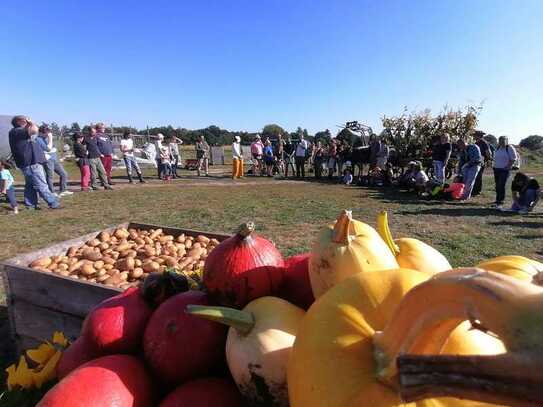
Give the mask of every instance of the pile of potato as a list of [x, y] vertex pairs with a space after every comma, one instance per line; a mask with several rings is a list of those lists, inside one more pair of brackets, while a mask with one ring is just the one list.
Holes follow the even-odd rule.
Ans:
[[119, 228], [112, 233], [105, 231], [99, 233], [97, 237], [88, 241], [80, 247], [70, 247], [65, 255], [45, 257], [36, 260], [29, 264], [31, 268], [91, 282], [103, 284], [123, 289], [136, 285], [151, 272], [159, 272], [170, 269], [189, 274], [203, 268], [205, 260], [211, 250], [220, 242], [216, 239], [211, 239], [202, 235], [196, 237], [181, 235], [177, 237], [164, 233], [162, 229], [143, 230]]

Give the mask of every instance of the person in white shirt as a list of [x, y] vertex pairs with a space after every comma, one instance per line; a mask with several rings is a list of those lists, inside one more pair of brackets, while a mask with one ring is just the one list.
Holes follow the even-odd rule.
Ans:
[[233, 165], [232, 172], [232, 178], [234, 179], [243, 177], [243, 158], [241, 146], [240, 142], [241, 140], [239, 136], [235, 136], [232, 146], [232, 161]]
[[163, 178], [164, 168], [162, 164], [161, 154], [163, 146], [163, 142], [164, 138], [163, 134], [159, 133], [156, 136], [155, 147], [156, 145], [156, 150], [157, 154], [156, 157], [158, 172], [158, 178], [161, 179]]
[[508, 138], [504, 136], [500, 136], [498, 142], [498, 146], [494, 154], [494, 163], [493, 167], [496, 193], [496, 199], [494, 204], [498, 209], [503, 206], [506, 194], [506, 185], [510, 175], [511, 170], [514, 168], [519, 159], [519, 156], [514, 146], [508, 144]]
[[428, 183], [429, 179], [428, 175], [426, 173], [422, 168], [422, 166], [421, 162], [417, 161], [415, 167], [414, 165], [414, 169], [415, 191], [420, 194], [426, 191], [426, 184]]
[[300, 140], [296, 147], [295, 154], [296, 174], [297, 178], [305, 178], [305, 164], [307, 153], [309, 146], [308, 142], [304, 138], [303, 134], [300, 135]]
[[123, 138], [120, 143], [120, 148], [125, 164], [129, 183], [133, 183], [132, 175], [132, 171], [135, 171], [139, 179], [140, 183], [145, 183], [139, 166], [135, 158], [134, 153], [134, 145], [133, 140], [130, 133], [126, 131], [123, 135]]
[[172, 136], [169, 144], [171, 155], [171, 160], [172, 174], [173, 178], [178, 178], [177, 169], [179, 163], [181, 158], [178, 144], [182, 144], [184, 142], [183, 141], [174, 136]]

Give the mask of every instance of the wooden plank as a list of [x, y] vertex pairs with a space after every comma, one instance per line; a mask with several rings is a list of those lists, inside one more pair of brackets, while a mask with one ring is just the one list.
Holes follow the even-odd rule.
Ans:
[[25, 268], [20, 268], [5, 264], [4, 271], [10, 286], [10, 303], [22, 300], [44, 307], [83, 318], [95, 305], [108, 298], [118, 294], [122, 290], [108, 286], [76, 280], [71, 278]]
[[50, 340], [55, 331], [61, 331], [71, 341], [75, 340], [79, 335], [83, 319], [67, 314], [41, 307], [22, 301], [15, 301], [12, 305], [16, 331], [19, 336], [25, 336], [36, 340], [42, 342], [46, 340]]

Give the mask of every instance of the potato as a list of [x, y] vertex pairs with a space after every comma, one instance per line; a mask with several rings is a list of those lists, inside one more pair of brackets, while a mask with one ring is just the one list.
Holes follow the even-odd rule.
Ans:
[[156, 255], [156, 250], [153, 248], [149, 248], [151, 247], [146, 246], [145, 251], [145, 253], [144, 251], [146, 257], [152, 257]]
[[128, 279], [129, 273], [128, 271], [124, 271], [120, 273], [119, 276], [122, 281], [126, 281]]
[[133, 238], [134, 242], [138, 245], [145, 245], [145, 243], [146, 243], [144, 239], [140, 237], [136, 237], [134, 240]]
[[179, 262], [174, 257], [168, 256], [162, 256], [163, 264], [164, 264], [169, 267], [174, 267]]
[[200, 247], [195, 247], [188, 252], [188, 256], [189, 256], [195, 259], [199, 259], [202, 254], [204, 249], [203, 249]]
[[105, 250], [109, 249], [110, 245], [108, 243], [104, 242], [102, 243], [98, 246], [101, 251], [105, 251]]
[[141, 267], [142, 265], [142, 260], [137, 258], [133, 261], [135, 262], [135, 267]]
[[83, 257], [86, 259], [94, 262], [95, 261], [101, 260], [102, 256], [102, 254], [89, 248], [90, 249], [85, 249], [83, 252]]
[[203, 269], [205, 264], [205, 262], [201, 260], [197, 263], [197, 268], [199, 269]]
[[102, 262], [103, 260], [105, 264], [113, 264], [117, 261], [116, 260], [110, 257], [105, 256], [102, 258]]
[[66, 271], [70, 268], [69, 267], [68, 265], [64, 263], [60, 263], [57, 268], [56, 270], [61, 271]]
[[115, 264], [115, 267], [120, 270], [125, 271], [133, 270], [135, 267], [135, 262], [133, 258], [129, 257], [118, 260]]
[[70, 266], [68, 270], [70, 274], [71, 273], [75, 272], [78, 270], [85, 264], [85, 262], [84, 260], [81, 260], [77, 261], [71, 265]]
[[114, 269], [107, 270], [107, 274], [111, 276], [117, 274], [121, 273], [120, 272], [118, 269], [112, 268]]
[[88, 242], [87, 243], [88, 246], [95, 247], [99, 246], [101, 244], [100, 240], [99, 240], [95, 238], [96, 239], [93, 239]]
[[179, 243], [184, 243], [186, 239], [185, 235], [183, 234], [182, 234], [178, 236], [176, 240]]
[[135, 229], [131, 229], [127, 232], [129, 232], [129, 238], [133, 240], [136, 240], [134, 239], [138, 238], [138, 234], [136, 230]]
[[143, 269], [138, 267], [131, 271], [130, 270], [129, 277], [133, 279], [138, 279], [142, 277], [144, 273], [144, 271]]
[[59, 271], [58, 274], [62, 276], [70, 276], [70, 272], [66, 270], [62, 271]]
[[201, 244], [202, 243], [196, 242], [192, 244], [191, 248], [192, 250], [198, 248], [198, 249], [203, 248], [203, 245]]
[[148, 261], [143, 264], [143, 270], [150, 273], [152, 272], [156, 272], [159, 270], [160, 266], [160, 264], [154, 261]]
[[58, 264], [56, 263], [52, 263], [46, 268], [49, 270], [53, 271], [57, 269], [58, 268]]
[[111, 234], [110, 233], [106, 231], [103, 231], [99, 233], [97, 237], [101, 242], [109, 242], [111, 238]]
[[137, 252], [136, 250], [130, 249], [124, 252], [124, 257], [129, 257], [136, 258], [138, 253]]
[[78, 262], [79, 260], [79, 259], [75, 257], [71, 257], [70, 259], [69, 257], [68, 264], [71, 265], [72, 265]]
[[145, 235], [144, 240], [147, 245], [149, 245], [154, 243], [153, 239], [149, 238], [151, 237], [146, 236]]
[[93, 267], [97, 270], [102, 269], [104, 267], [105, 263], [103, 260], [98, 260], [100, 261], [97, 261], [93, 263]]
[[96, 277], [97, 282], [103, 282], [111, 277], [110, 275], [106, 274], [99, 276]]
[[212, 238], [211, 240], [210, 238], [210, 243], [214, 245], [218, 245], [220, 243], [216, 238]]
[[49, 266], [52, 262], [52, 259], [49, 257], [43, 257], [33, 261], [30, 265], [31, 268], [45, 268]]
[[103, 270], [110, 270], [114, 268], [114, 265], [112, 264], [105, 264], [103, 268]]
[[122, 281], [119, 276], [118, 274], [113, 276], [112, 276], [107, 279], [103, 281], [104, 284], [114, 286], [118, 286]]
[[150, 236], [149, 237], [153, 240], [159, 237], [162, 233], [163, 232], [162, 229], [159, 228], [151, 232]]
[[116, 237], [119, 239], [125, 239], [129, 237], [129, 233], [126, 229], [122, 228], [120, 229], [115, 230], [114, 235]]
[[97, 270], [96, 275], [98, 277], [105, 275], [107, 275], [107, 271], [110, 269], [103, 268], [99, 270]]
[[191, 248], [193, 243], [191, 239], [190, 241], [190, 238], [187, 238], [187, 239], [184, 243], [186, 249], [190, 249]]
[[116, 251], [112, 251], [110, 254], [111, 257], [116, 260], [119, 258], [120, 253]]
[[142, 276], [141, 277], [142, 280], [146, 278], [149, 274], [150, 273], [144, 272]]
[[95, 268], [91, 265], [93, 264], [85, 264], [80, 267], [79, 272], [80, 274], [88, 277], [94, 275], [96, 272]]
[[120, 252], [120, 253], [128, 250], [131, 249], [132, 245], [130, 243], [126, 242], [123, 242], [116, 247], [116, 251]]
[[113, 251], [113, 249], [110, 245], [110, 247], [102, 252], [103, 255], [110, 255]]

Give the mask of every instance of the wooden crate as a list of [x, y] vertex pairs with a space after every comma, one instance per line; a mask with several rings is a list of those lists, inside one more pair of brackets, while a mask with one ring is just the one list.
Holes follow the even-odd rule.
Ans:
[[[8, 314], [10, 321], [11, 333], [19, 351], [26, 349], [50, 337], [55, 330], [62, 331], [71, 340], [75, 339], [79, 334], [82, 322], [85, 317], [92, 308], [102, 301], [119, 293], [120, 289], [35, 270], [27, 267], [32, 261], [41, 257], [57, 255], [63, 255], [69, 247], [81, 245], [98, 235], [98, 231], [39, 250], [12, 258], [0, 264], [3, 270], [3, 278], [7, 294], [8, 308]], [[203, 235], [222, 241], [230, 236], [225, 234], [204, 232], [187, 229], [173, 228], [146, 224], [132, 223], [126, 223], [107, 229], [111, 232], [120, 227], [132, 228], [148, 230], [160, 228], [166, 233], [176, 237], [183, 233], [189, 236]]]

